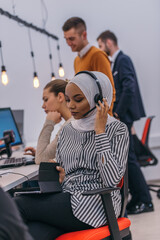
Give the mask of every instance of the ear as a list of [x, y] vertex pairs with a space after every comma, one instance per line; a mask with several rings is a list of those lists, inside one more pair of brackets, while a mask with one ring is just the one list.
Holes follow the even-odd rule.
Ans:
[[87, 32], [85, 31], [83, 31], [82, 36], [83, 36], [83, 40], [86, 40], [87, 38]]
[[107, 47], [111, 47], [111, 46], [113, 43], [111, 39], [106, 39], [106, 45]]
[[60, 103], [64, 102], [65, 98], [64, 94], [61, 92], [59, 92], [58, 95], [58, 99]]

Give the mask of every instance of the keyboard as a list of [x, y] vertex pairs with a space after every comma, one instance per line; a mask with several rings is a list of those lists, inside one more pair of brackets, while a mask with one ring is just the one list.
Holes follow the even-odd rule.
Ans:
[[30, 159], [23, 157], [18, 158], [12, 157], [10, 158], [8, 158], [0, 159], [0, 168], [16, 167], [20, 166], [25, 165], [35, 164], [34, 158], [30, 158]]

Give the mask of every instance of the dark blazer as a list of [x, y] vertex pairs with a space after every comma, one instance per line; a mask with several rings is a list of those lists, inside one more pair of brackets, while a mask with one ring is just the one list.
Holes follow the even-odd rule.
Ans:
[[121, 51], [120, 51], [115, 61], [112, 73], [113, 73], [114, 82], [116, 91], [116, 100], [114, 104], [113, 111], [113, 112], [117, 113], [121, 121], [125, 122], [126, 123], [130, 123], [141, 118], [145, 116], [145, 113], [141, 97], [137, 79], [133, 64], [130, 58]]

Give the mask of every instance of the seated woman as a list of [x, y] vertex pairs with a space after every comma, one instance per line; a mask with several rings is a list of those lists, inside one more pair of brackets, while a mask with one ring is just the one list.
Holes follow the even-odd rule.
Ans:
[[[128, 153], [128, 147], [129, 141], [127, 128], [125, 124], [115, 119], [108, 114], [108, 110], [112, 100], [112, 86], [107, 76], [99, 72], [88, 72], [95, 75], [99, 82], [102, 91], [103, 101], [96, 104], [94, 99], [96, 95], [100, 93], [99, 88], [95, 80], [88, 73], [81, 73], [75, 76], [68, 84], [65, 92], [67, 105], [74, 119], [61, 130], [58, 140], [56, 155], [56, 161], [60, 163], [58, 168], [60, 175], [60, 181], [64, 190], [60, 193], [17, 197], [16, 202], [24, 220], [28, 224], [31, 235], [37, 240], [48, 239], [53, 239], [65, 232], [75, 231], [103, 226], [107, 223], [100, 195], [87, 196], [83, 196], [82, 193], [88, 190], [106, 187], [115, 187], [120, 181], [125, 172]], [[118, 218], [121, 208], [121, 199], [120, 190], [112, 192], [112, 197], [115, 213]]]
[[[65, 95], [65, 90], [67, 83], [66, 81], [60, 79], [56, 79], [56, 80], [50, 82], [44, 87], [43, 94], [43, 103], [42, 107], [46, 113], [47, 115], [46, 120], [39, 136], [37, 146], [37, 150], [36, 150], [32, 147], [26, 147], [25, 150], [25, 155], [30, 155], [35, 156], [35, 161], [37, 165], [41, 162], [48, 161], [51, 159], [55, 158], [56, 148], [58, 135], [62, 128], [64, 126], [70, 121], [71, 115], [71, 114], [66, 104], [65, 98], [64, 93]], [[64, 118], [65, 122], [60, 129], [57, 134], [55, 138], [51, 143], [50, 141], [51, 135], [54, 129], [55, 124], [59, 123]]]

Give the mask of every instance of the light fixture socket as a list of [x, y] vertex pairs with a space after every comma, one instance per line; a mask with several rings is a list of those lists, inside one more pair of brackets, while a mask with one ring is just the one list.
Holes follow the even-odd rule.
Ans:
[[51, 75], [51, 79], [52, 81], [56, 79], [55, 76], [55, 75], [52, 71]]
[[6, 69], [4, 65], [2, 65], [1, 69], [2, 73], [4, 70], [6, 73]]
[[38, 77], [37, 73], [35, 71], [33, 76], [35, 77]]
[[55, 75], [52, 71], [51, 76], [52, 77], [53, 77], [54, 79]]
[[61, 64], [60, 62], [59, 67], [63, 67], [62, 62]]

